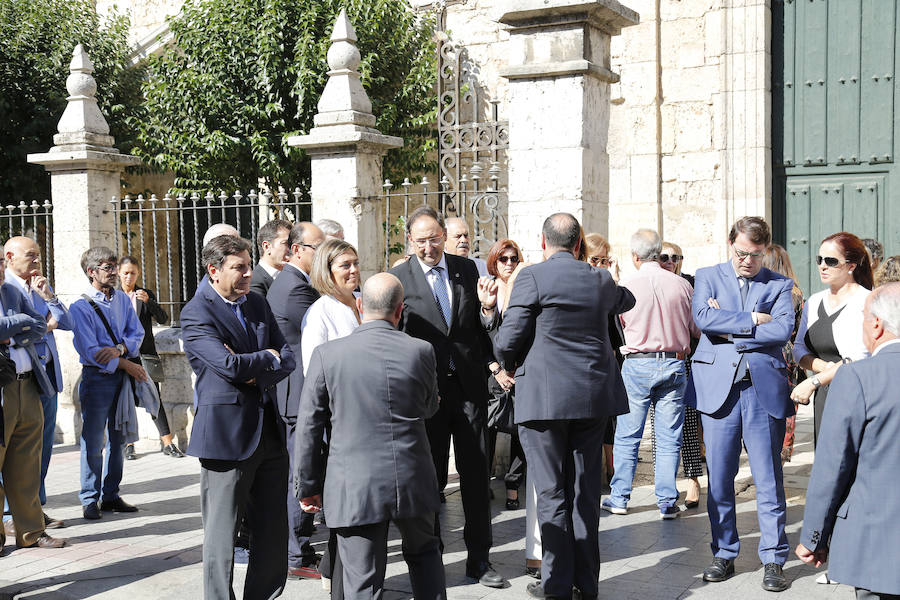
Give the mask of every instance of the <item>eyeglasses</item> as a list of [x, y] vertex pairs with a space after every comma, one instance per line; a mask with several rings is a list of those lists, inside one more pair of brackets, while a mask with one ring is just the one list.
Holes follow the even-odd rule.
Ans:
[[317, 245], [313, 245], [304, 243], [299, 244], [303, 247], [306, 247], [311, 249], [314, 251], [316, 251], [318, 247]]
[[518, 264], [519, 260], [518, 256], [500, 256], [497, 260], [505, 265], [508, 261], [513, 264]]
[[443, 236], [435, 236], [435, 237], [424, 239], [414, 240], [410, 240], [419, 248], [425, 248], [427, 245], [436, 246], [440, 245], [443, 240]]
[[105, 271], [105, 272], [110, 274], [114, 273], [118, 271], [118, 265], [112, 264], [106, 264], [95, 267], [99, 270]]
[[671, 259], [671, 262], [676, 263], [680, 262], [684, 259], [682, 255], [672, 254], [673, 255], [665, 254], [659, 254], [659, 262], [669, 262]]
[[846, 263], [848, 261], [842, 261], [835, 257], [824, 257], [820, 255], [816, 255], [816, 264], [820, 265], [824, 262], [827, 267], [834, 268]]
[[763, 252], [749, 252], [733, 248], [734, 253], [740, 262], [748, 258], [754, 260], [761, 258], [763, 256]]
[[612, 263], [612, 259], [608, 257], [603, 257], [591, 256], [588, 260], [589, 264], [596, 267], [597, 266], [607, 267]]

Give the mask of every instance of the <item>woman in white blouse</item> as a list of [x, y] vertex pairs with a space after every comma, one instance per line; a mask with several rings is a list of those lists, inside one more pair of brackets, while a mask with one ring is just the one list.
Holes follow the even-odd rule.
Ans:
[[301, 347], [304, 373], [305, 375], [313, 352], [320, 344], [349, 335], [360, 323], [360, 316], [356, 305], [357, 289], [360, 283], [359, 259], [355, 248], [349, 243], [339, 239], [328, 239], [317, 248], [311, 271], [311, 284], [322, 295], [306, 312], [302, 322], [302, 338]]
[[828, 386], [841, 364], [868, 356], [862, 337], [863, 312], [865, 301], [873, 285], [873, 275], [866, 248], [858, 237], [848, 232], [841, 232], [829, 236], [821, 243], [816, 260], [821, 281], [829, 287], [811, 296], [804, 306], [794, 346], [794, 358], [802, 368], [814, 372], [813, 376], [798, 384], [790, 395], [794, 401], [806, 404], [814, 392], [814, 442], [817, 438], [825, 405]]

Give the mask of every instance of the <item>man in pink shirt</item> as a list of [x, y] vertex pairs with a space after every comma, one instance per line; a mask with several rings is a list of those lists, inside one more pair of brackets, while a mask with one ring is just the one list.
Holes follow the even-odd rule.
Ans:
[[692, 287], [685, 279], [662, 268], [657, 261], [661, 250], [661, 240], [657, 232], [649, 229], [640, 229], [631, 238], [632, 261], [638, 272], [624, 279], [620, 284], [630, 290], [636, 299], [635, 307], [620, 316], [623, 325], [625, 344], [621, 349], [625, 358], [622, 373], [629, 399], [630, 412], [617, 418], [614, 451], [614, 474], [611, 484], [611, 494], [602, 504], [603, 509], [614, 514], [626, 514], [631, 493], [638, 451], [650, 403], [655, 405], [656, 462], [655, 479], [657, 502], [662, 520], [678, 517], [676, 477], [679, 462], [684, 412], [684, 393], [687, 379], [685, 361], [690, 348], [691, 337], [700, 337], [691, 313]]

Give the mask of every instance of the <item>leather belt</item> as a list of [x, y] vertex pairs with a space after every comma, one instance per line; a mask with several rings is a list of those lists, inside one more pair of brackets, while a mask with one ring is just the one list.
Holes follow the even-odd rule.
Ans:
[[16, 380], [23, 381], [21, 380], [26, 380], [31, 378], [34, 376], [34, 372], [31, 370], [25, 372], [19, 373], [16, 374]]
[[625, 354], [625, 358], [645, 358], [668, 359], [674, 359], [683, 360], [687, 357], [685, 352], [634, 352], [632, 353]]

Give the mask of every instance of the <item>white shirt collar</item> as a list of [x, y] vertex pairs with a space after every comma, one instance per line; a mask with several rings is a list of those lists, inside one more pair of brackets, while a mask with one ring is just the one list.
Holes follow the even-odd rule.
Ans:
[[5, 271], [5, 279], [12, 282], [16, 283], [23, 291], [29, 289], [27, 284], [24, 279], [21, 278], [10, 269], [8, 267]]
[[874, 356], [880, 352], [884, 348], [888, 346], [900, 343], [900, 338], [895, 338], [878, 346], [872, 353], [872, 356]]
[[280, 274], [280, 270], [276, 268], [271, 266], [264, 261], [260, 260], [258, 264], [274, 279]]
[[431, 266], [426, 264], [416, 255], [415, 257], [419, 264], [423, 272], [426, 276], [431, 269], [435, 267], [442, 267], [444, 271], [444, 274], [447, 274], [446, 253], [442, 253], [440, 261], [435, 265]]

